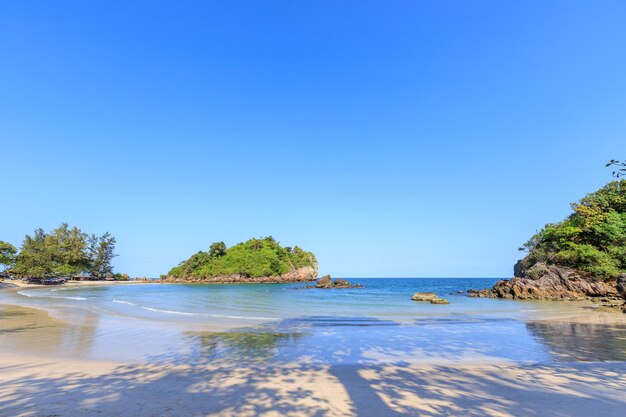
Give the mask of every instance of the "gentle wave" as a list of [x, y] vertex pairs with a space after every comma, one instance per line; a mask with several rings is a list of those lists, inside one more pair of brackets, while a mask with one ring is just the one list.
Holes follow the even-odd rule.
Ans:
[[235, 319], [254, 320], [278, 320], [275, 318], [263, 317], [245, 316], [225, 315], [202, 313], [185, 312], [181, 311], [173, 310], [167, 310], [144, 306], [134, 303], [127, 301], [116, 299], [111, 300], [115, 303], [125, 304], [134, 306], [139, 307], [146, 310], [160, 313], [177, 315], [188, 316], [198, 316], [203, 317], [224, 318]]
[[115, 303], [118, 303], [130, 305], [137, 306], [137, 304], [131, 302], [115, 299], [113, 299], [114, 304]]
[[39, 295], [29, 294], [23, 291], [18, 291], [17, 294], [31, 298], [38, 298], [59, 299], [64, 299], [73, 300], [86, 301], [87, 299], [83, 297], [61, 296]]

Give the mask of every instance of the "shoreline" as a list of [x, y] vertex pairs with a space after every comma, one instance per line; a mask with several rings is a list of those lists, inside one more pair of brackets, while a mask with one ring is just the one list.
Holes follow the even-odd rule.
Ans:
[[[485, 416], [496, 417], [559, 415], [587, 417], [601, 410], [605, 417], [621, 416], [626, 405], [626, 362], [517, 362], [491, 356], [461, 357], [457, 360], [437, 359], [410, 363], [392, 355], [390, 363], [322, 363], [306, 359], [271, 362], [263, 361], [230, 361], [208, 356], [188, 362], [183, 354], [163, 352], [158, 340], [180, 337], [178, 326], [165, 323], [111, 318], [80, 312], [81, 323], [59, 319], [44, 308], [8, 304], [0, 302], [0, 383], [0, 414], [14, 417], [128, 415], [140, 417], [165, 416], [303, 416], [354, 416], [365, 417], [425, 415]], [[529, 306], [527, 318], [530, 322], [557, 322], [567, 326], [573, 323], [606, 324], [626, 324], [626, 315], [587, 310], [595, 305], [590, 302], [514, 301]], [[118, 349], [140, 349], [149, 356], [153, 348], [157, 360], [91, 357], [94, 337], [101, 341], [107, 331], [114, 344], [102, 343], [98, 350], [109, 352]], [[146, 282], [76, 282], [64, 287], [141, 284]], [[25, 284], [3, 287], [0, 291], [18, 291], [22, 288], [41, 288], [46, 286]], [[140, 339], [130, 337], [128, 330], [144, 325]], [[56, 350], [46, 350], [46, 344], [57, 343]]]

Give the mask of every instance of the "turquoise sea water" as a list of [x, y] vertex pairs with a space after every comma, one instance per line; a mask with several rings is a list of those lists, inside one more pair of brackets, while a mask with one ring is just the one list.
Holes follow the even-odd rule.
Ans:
[[[9, 297], [5, 294], [1, 301], [47, 309], [52, 315], [92, 330], [88, 336], [67, 334], [59, 338], [63, 351], [79, 346], [82, 354], [104, 358], [122, 357], [126, 354], [154, 361], [254, 360], [275, 361], [305, 360], [321, 363], [405, 363], [437, 360], [476, 361], [498, 359], [519, 362], [626, 360], [626, 326], [613, 324], [597, 324], [541, 320], [547, 311], [560, 311], [560, 304], [468, 298], [463, 293], [470, 288], [485, 288], [494, 284], [497, 279], [361, 279], [364, 289], [303, 289], [305, 284], [206, 285], [145, 284], [71, 288], [57, 287], [23, 289]], [[435, 305], [410, 301], [411, 295], [418, 291], [432, 291], [449, 300], [450, 305]]]

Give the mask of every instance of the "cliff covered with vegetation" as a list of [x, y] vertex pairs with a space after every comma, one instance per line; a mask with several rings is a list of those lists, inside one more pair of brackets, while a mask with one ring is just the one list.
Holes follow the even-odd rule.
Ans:
[[317, 262], [314, 254], [303, 250], [297, 246], [293, 247], [282, 247], [272, 236], [258, 239], [251, 239], [228, 248], [223, 242], [216, 242], [211, 245], [209, 251], [200, 251], [170, 270], [162, 279], [171, 282], [290, 282], [311, 281], [317, 279]]
[[570, 267], [601, 279], [615, 279], [621, 273], [626, 272], [626, 180], [622, 179], [609, 183], [597, 191], [589, 194], [578, 202], [572, 204], [573, 212], [563, 221], [547, 225], [530, 239], [523, 247], [528, 253], [518, 266], [518, 272], [529, 271], [535, 264], [543, 263]]
[[616, 281], [618, 277], [626, 273], [626, 179], [618, 179], [572, 204], [572, 213], [561, 222], [548, 224], [525, 243], [521, 249], [527, 252], [526, 256], [515, 265], [513, 279], [500, 281], [491, 289], [471, 292], [471, 295], [502, 298], [539, 299], [579, 299], [589, 297], [617, 297]]

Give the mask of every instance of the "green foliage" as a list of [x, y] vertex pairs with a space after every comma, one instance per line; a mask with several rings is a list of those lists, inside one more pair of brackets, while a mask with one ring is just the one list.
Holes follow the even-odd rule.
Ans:
[[0, 265], [3, 265], [5, 269], [9, 267], [14, 263], [17, 250], [14, 246], [7, 242], [0, 241]]
[[11, 272], [17, 276], [42, 278], [55, 277], [65, 277], [85, 273], [90, 273], [97, 277], [112, 276], [111, 260], [115, 256], [114, 252], [115, 239], [108, 233], [99, 238], [92, 235], [91, 237], [76, 227], [71, 228], [65, 223], [49, 233], [44, 232], [41, 228], [36, 230], [32, 236], [26, 235], [20, 251], [16, 257]]
[[225, 243], [220, 241], [221, 242], [215, 242], [211, 244], [209, 252], [210, 256], [215, 257], [225, 256], [227, 248], [225, 244]]
[[613, 166], [618, 168], [612, 172], [613, 176], [617, 178], [619, 178], [623, 176], [626, 176], [626, 160], [622, 161], [616, 160], [610, 160], [606, 165], [606, 167]]
[[301, 267], [313, 265], [316, 261], [315, 257], [312, 253], [304, 251], [300, 247], [284, 248], [270, 236], [264, 238], [252, 239], [229, 248], [222, 242], [212, 243], [209, 252], [198, 252], [176, 267], [169, 271], [168, 276], [179, 277], [190, 277], [205, 278], [223, 275], [231, 275], [238, 274], [249, 277], [274, 276], [282, 274]]
[[525, 267], [529, 268], [538, 262], [544, 262], [569, 266], [602, 278], [612, 278], [626, 271], [626, 180], [622, 179], [609, 183], [599, 190], [586, 196], [578, 202], [572, 204], [573, 213], [561, 223], [548, 224], [521, 247], [529, 253], [523, 261]]
[[129, 281], [130, 278], [128, 274], [126, 274], [116, 273], [112, 275], [114, 281]]
[[90, 275], [97, 277], [104, 277], [113, 273], [112, 262], [113, 258], [117, 256], [114, 251], [116, 240], [108, 232], [99, 237], [92, 235], [89, 238], [89, 248], [88, 252], [90, 261], [87, 269]]

